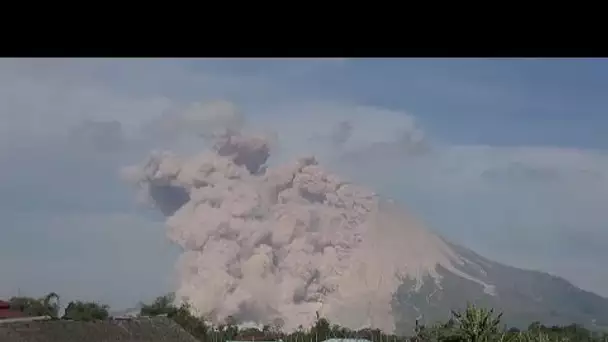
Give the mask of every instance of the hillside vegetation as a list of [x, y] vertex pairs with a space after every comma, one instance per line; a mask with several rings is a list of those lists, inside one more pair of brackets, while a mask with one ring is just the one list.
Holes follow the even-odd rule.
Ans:
[[[328, 320], [318, 316], [314, 325], [308, 328], [300, 327], [296, 332], [288, 333], [281, 332], [281, 321], [261, 328], [239, 328], [233, 318], [229, 317], [224, 324], [214, 326], [206, 322], [205, 318], [194, 316], [186, 303], [180, 307], [174, 306], [172, 295], [166, 295], [157, 298], [154, 302], [141, 305], [140, 315], [145, 316], [165, 315], [172, 319], [199, 340], [205, 342], [221, 342], [230, 340], [261, 341], [281, 340], [285, 342], [317, 342], [332, 338], [350, 338], [365, 339], [377, 342], [530, 342], [551, 342], [599, 341], [608, 342], [608, 331], [593, 331], [576, 324], [561, 326], [546, 326], [539, 322], [532, 322], [525, 331], [507, 327], [501, 323], [502, 313], [470, 305], [460, 311], [453, 311], [449, 320], [426, 326], [417, 323], [409, 336], [386, 334], [376, 329], [363, 329], [355, 331], [333, 324]], [[109, 306], [91, 302], [72, 301], [67, 305], [63, 315], [59, 316], [59, 296], [53, 292], [43, 298], [15, 297], [10, 299], [11, 308], [32, 316], [46, 315], [56, 319], [81, 320], [85, 321], [109, 319]]]

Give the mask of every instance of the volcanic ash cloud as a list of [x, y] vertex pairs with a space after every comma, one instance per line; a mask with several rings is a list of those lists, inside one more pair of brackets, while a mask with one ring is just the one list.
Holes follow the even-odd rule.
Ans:
[[168, 237], [184, 249], [177, 266], [178, 282], [176, 297], [189, 302], [197, 312], [220, 322], [231, 316], [242, 322], [254, 322], [262, 324], [280, 324], [286, 331], [308, 326], [315, 321], [316, 312], [336, 323], [355, 329], [370, 325], [388, 331], [394, 330], [391, 306], [392, 297], [403, 277], [419, 279], [428, 274], [439, 282], [435, 267], [439, 264], [456, 273], [453, 263], [462, 261], [440, 238], [428, 232], [399, 208], [362, 187], [343, 181], [322, 169], [313, 157], [299, 159], [293, 163], [267, 169], [265, 165], [270, 153], [268, 142], [262, 138], [228, 133], [219, 137], [211, 150], [190, 158], [182, 158], [170, 153], [155, 153], [144, 165], [131, 170], [132, 180], [140, 186], [145, 196], [167, 217]]

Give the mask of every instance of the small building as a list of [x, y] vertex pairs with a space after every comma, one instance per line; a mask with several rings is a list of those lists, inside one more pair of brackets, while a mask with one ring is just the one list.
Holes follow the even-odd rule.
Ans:
[[26, 317], [26, 315], [19, 311], [15, 310], [11, 310], [10, 303], [5, 301], [0, 300], [0, 320], [8, 319], [12, 319]]
[[171, 319], [164, 317], [141, 317], [130, 319], [113, 319], [89, 322], [65, 320], [43, 320], [17, 321], [7, 322], [0, 320], [0, 342], [27, 342], [31, 341], [42, 342], [105, 342], [109, 341], [124, 342], [200, 342]]

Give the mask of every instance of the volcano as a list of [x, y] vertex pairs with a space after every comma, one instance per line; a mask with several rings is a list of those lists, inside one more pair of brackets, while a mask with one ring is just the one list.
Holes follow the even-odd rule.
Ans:
[[291, 163], [274, 167], [266, 166], [271, 151], [266, 139], [227, 132], [217, 138], [211, 149], [190, 157], [181, 157], [168, 152], [154, 154], [142, 164], [129, 169], [129, 177], [151, 203], [167, 217], [167, 236], [184, 250], [177, 263], [176, 300], [189, 302], [194, 310], [219, 324], [230, 316], [241, 322], [276, 325], [287, 331], [313, 324], [317, 313], [333, 322], [352, 329], [371, 327], [390, 332], [410, 333], [416, 320], [426, 323], [447, 319], [452, 311], [473, 303], [503, 311], [506, 325], [524, 327], [535, 321], [552, 324], [608, 325], [608, 299], [579, 289], [563, 279], [539, 272], [513, 268], [484, 258], [433, 233], [397, 203], [384, 198], [364, 187], [344, 180], [322, 168], [314, 157], [300, 158]]

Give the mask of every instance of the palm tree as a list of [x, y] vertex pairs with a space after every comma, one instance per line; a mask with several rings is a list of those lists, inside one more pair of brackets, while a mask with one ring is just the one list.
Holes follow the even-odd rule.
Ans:
[[490, 341], [498, 335], [500, 331], [500, 320], [502, 316], [502, 312], [495, 317], [493, 308], [489, 310], [482, 308], [478, 308], [471, 304], [467, 304], [467, 307], [463, 313], [459, 312], [452, 312], [456, 326], [456, 332], [464, 341], [475, 342], [483, 342]]

